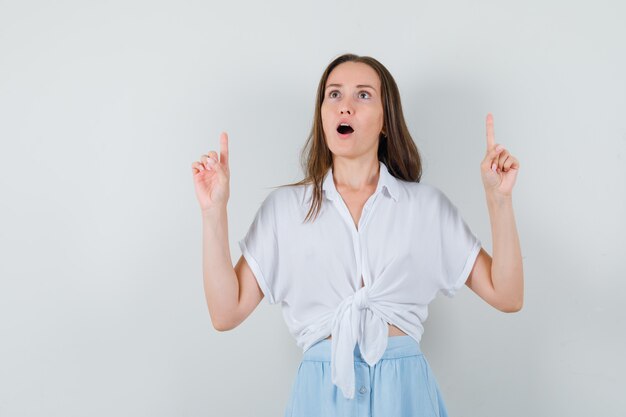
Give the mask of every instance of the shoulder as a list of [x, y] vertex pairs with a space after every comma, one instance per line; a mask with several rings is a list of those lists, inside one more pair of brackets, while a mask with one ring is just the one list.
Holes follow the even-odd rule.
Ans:
[[402, 192], [410, 203], [422, 205], [436, 205], [447, 204], [449, 200], [445, 193], [441, 189], [434, 185], [426, 182], [411, 182], [398, 180]]
[[283, 215], [288, 213], [299, 207], [302, 200], [302, 196], [305, 190], [304, 186], [286, 185], [275, 187], [270, 191], [261, 204], [266, 210], [270, 210], [279, 215]]
[[433, 184], [422, 182], [418, 183], [414, 182], [402, 182], [403, 193], [406, 193], [405, 201], [408, 201], [407, 207], [411, 213], [420, 213], [420, 218], [426, 221], [437, 221], [437, 219], [445, 219], [455, 215], [458, 211], [457, 207], [443, 190]]

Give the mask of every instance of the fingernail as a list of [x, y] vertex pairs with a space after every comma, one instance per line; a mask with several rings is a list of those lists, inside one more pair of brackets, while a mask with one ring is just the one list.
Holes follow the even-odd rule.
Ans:
[[495, 149], [496, 151], [500, 151], [502, 148], [502, 146], [501, 145], [497, 145]]
[[208, 158], [207, 163], [208, 166], [212, 166], [215, 162], [212, 158]]
[[495, 163], [491, 165], [493, 166], [491, 167], [492, 171], [496, 171], [497, 167], [497, 166]]

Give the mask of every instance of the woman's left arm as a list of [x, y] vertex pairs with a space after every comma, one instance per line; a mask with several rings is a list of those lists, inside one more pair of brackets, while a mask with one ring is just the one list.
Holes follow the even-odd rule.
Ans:
[[519, 168], [519, 161], [500, 145], [495, 144], [493, 121], [493, 115], [487, 114], [487, 149], [485, 157], [481, 164], [481, 175], [485, 191], [492, 232], [493, 248], [493, 259], [482, 247], [466, 283], [474, 292], [491, 305], [501, 311], [508, 312], [516, 312], [522, 308], [524, 291], [522, 258], [519, 240], [515, 222], [512, 200], [512, 190], [515, 183]]

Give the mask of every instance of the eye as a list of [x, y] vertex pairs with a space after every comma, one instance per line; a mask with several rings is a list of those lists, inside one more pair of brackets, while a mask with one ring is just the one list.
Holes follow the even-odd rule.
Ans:
[[370, 98], [370, 96], [369, 92], [365, 91], [361, 91], [359, 94], [359, 98]]
[[328, 94], [329, 98], [336, 98], [338, 96], [339, 92], [337, 90], [333, 90]]

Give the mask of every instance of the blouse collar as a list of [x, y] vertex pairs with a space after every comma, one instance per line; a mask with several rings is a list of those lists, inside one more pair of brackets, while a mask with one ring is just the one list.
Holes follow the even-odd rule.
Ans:
[[[379, 180], [374, 194], [378, 193], [384, 188], [386, 189], [388, 194], [394, 201], [398, 202], [398, 179], [390, 174], [386, 165], [381, 161], [379, 161]], [[328, 199], [333, 200], [339, 195], [333, 180], [333, 170], [331, 166], [325, 175], [322, 185], [322, 189]]]

